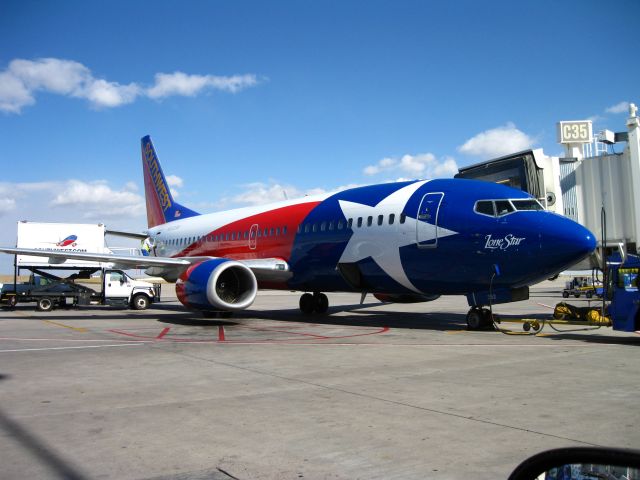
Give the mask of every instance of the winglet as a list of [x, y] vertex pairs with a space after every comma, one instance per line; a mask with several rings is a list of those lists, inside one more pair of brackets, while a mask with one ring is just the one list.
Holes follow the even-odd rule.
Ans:
[[141, 145], [143, 169], [148, 226], [149, 228], [183, 218], [199, 215], [198, 213], [183, 206], [175, 202], [173, 198], [168, 184], [163, 173], [157, 156], [149, 135], [141, 138]]

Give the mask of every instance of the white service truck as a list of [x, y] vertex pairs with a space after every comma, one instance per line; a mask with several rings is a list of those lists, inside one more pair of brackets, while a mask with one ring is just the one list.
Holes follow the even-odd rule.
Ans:
[[[140, 310], [146, 309], [153, 301], [159, 301], [160, 293], [160, 285], [133, 278], [125, 272], [108, 263], [82, 260], [61, 260], [38, 256], [16, 255], [13, 282], [4, 283], [0, 291], [0, 303], [13, 308], [17, 303], [35, 302], [37, 310], [48, 311], [58, 307], [85, 305], [118, 305]], [[22, 221], [18, 223], [17, 247], [44, 250], [96, 253], [111, 253], [105, 242], [106, 227], [102, 224], [77, 224], [43, 223]], [[19, 283], [17, 279], [21, 270], [27, 270], [31, 272], [28, 282]], [[54, 275], [51, 271], [75, 272], [67, 276]]]

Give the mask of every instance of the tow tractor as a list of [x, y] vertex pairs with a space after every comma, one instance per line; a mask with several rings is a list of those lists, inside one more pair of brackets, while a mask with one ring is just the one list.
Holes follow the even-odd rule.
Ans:
[[561, 296], [565, 298], [572, 296], [579, 298], [584, 294], [587, 298], [591, 298], [595, 295], [601, 297], [603, 293], [603, 289], [602, 285], [594, 284], [592, 277], [584, 276], [578, 276], [567, 282]]
[[[133, 279], [122, 270], [110, 269], [84, 269], [67, 277], [60, 277], [39, 269], [31, 269], [32, 273], [27, 283], [18, 283], [15, 277], [13, 283], [4, 284], [0, 292], [0, 303], [5, 306], [14, 307], [18, 303], [35, 302], [38, 311], [50, 311], [55, 308], [84, 305], [107, 305], [128, 307], [138, 310], [144, 310], [154, 301], [159, 301], [160, 293], [160, 285]], [[101, 287], [99, 291], [89, 287], [92, 276], [98, 272], [98, 282]], [[84, 280], [84, 284], [76, 282]]]

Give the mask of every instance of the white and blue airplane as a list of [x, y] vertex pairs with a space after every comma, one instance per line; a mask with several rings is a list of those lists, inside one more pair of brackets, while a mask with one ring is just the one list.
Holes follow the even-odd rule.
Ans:
[[270, 204], [201, 215], [177, 203], [172, 196], [149, 135], [142, 139], [142, 157], [147, 213], [148, 231], [133, 236], [149, 239], [153, 247], [149, 256], [136, 257], [107, 254], [52, 252], [13, 248], [0, 248], [5, 253], [112, 262], [123, 268], [147, 268], [147, 273], [175, 282], [178, 299], [188, 308], [215, 314], [242, 310], [251, 306], [260, 288], [304, 291], [298, 304], [304, 313], [326, 313], [330, 304], [324, 292], [360, 292], [363, 298], [368, 292], [384, 302], [429, 302], [443, 295], [465, 295], [471, 308], [467, 316], [468, 328], [475, 329], [491, 324], [488, 305], [528, 299], [528, 286], [557, 274], [580, 261], [594, 251], [596, 243], [593, 233], [568, 218], [545, 211], [540, 203], [525, 192], [493, 183], [463, 179], [421, 180], [379, 184]]

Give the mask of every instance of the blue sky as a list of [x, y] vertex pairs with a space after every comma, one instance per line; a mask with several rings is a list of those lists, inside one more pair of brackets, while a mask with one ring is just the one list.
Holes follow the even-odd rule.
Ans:
[[543, 147], [548, 155], [562, 152], [555, 142], [555, 123], [560, 120], [594, 118], [596, 129], [624, 130], [625, 102], [638, 102], [640, 2], [634, 0], [598, 1], [456, 1], [288, 1], [113, 2], [3, 0], [0, 4], [0, 195], [0, 244], [14, 244], [15, 220], [102, 222], [113, 228], [141, 230], [146, 226], [143, 210], [139, 140], [150, 133], [180, 202], [197, 210], [209, 211], [282, 198], [283, 188], [290, 196], [356, 184], [366, 184], [398, 179], [453, 175], [456, 168], [522, 148]]

